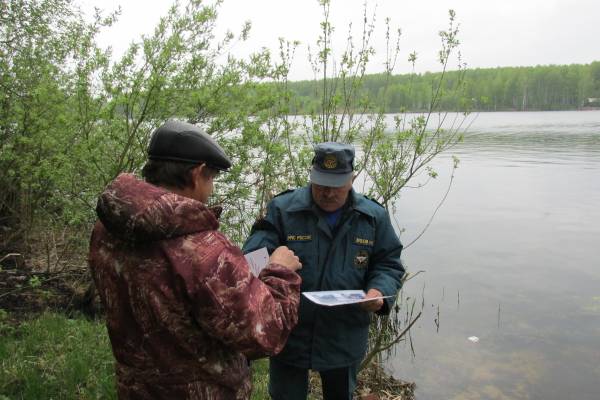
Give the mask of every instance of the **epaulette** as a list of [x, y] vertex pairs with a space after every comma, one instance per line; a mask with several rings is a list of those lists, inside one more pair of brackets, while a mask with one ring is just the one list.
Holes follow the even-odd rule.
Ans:
[[365, 198], [375, 203], [380, 206], [380, 207], [385, 208], [383, 205], [373, 198], [369, 197], [365, 195], [363, 195]]
[[273, 198], [289, 193], [294, 191], [296, 189], [288, 189], [284, 191], [279, 193], [273, 197]]
[[273, 229], [273, 225], [268, 221], [264, 218], [260, 218], [256, 220], [252, 226], [251, 231], [252, 234], [256, 231], [267, 230], [271, 230]]

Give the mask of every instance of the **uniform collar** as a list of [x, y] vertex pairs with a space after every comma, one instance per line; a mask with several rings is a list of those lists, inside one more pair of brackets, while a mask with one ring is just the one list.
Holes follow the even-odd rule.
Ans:
[[[289, 212], [302, 211], [308, 210], [312, 211], [315, 205], [311, 194], [310, 184], [295, 191], [292, 205], [288, 210]], [[375, 217], [373, 211], [373, 207], [369, 204], [371, 201], [363, 195], [358, 193], [352, 189], [350, 193], [351, 199], [350, 208], [371, 217]]]

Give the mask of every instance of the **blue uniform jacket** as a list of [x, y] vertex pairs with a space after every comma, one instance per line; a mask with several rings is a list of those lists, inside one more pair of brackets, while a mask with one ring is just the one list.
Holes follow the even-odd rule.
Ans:
[[[404, 269], [400, 260], [402, 246], [392, 226], [387, 211], [379, 204], [363, 195], [351, 191], [349, 205], [341, 216], [337, 226], [332, 232], [323, 214], [312, 200], [310, 186], [278, 194], [268, 205], [266, 217], [255, 224], [243, 248], [246, 253], [265, 246], [271, 252], [280, 245], [286, 245], [298, 255], [302, 264], [302, 269], [298, 271], [302, 278], [302, 291], [361, 289], [367, 291], [372, 288], [378, 289], [385, 295], [395, 295], [400, 288]], [[318, 306], [301, 296], [298, 325], [293, 329], [286, 345], [281, 353], [276, 356], [279, 361], [301, 368], [320, 370], [344, 367], [361, 361], [366, 352], [370, 313], [355, 305], [328, 307]], [[389, 313], [396, 298], [388, 298], [379, 313]]]

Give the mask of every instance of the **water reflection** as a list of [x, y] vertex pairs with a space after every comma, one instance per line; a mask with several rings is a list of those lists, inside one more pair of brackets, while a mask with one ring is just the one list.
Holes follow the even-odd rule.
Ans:
[[[543, 113], [490, 113], [478, 115], [463, 143], [452, 150], [462, 159], [450, 195], [426, 234], [405, 252], [404, 259], [411, 270], [427, 270], [406, 286], [406, 295], [412, 297], [426, 296], [423, 315], [411, 333], [415, 354], [413, 358], [409, 344], [401, 345], [390, 367], [399, 377], [416, 381], [418, 399], [599, 399], [600, 395], [600, 263], [600, 178], [597, 171], [600, 167], [600, 112], [547, 112]], [[402, 241], [408, 244], [425, 224], [445, 191], [452, 160], [448, 154], [438, 159], [435, 166], [440, 175], [437, 182], [418, 190], [406, 190], [398, 205], [395, 217], [403, 228]], [[480, 340], [476, 343], [467, 340], [476, 335]]]

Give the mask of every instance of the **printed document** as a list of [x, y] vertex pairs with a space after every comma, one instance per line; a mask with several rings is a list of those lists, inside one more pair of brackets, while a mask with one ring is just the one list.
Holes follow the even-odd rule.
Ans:
[[251, 272], [257, 278], [260, 273], [266, 266], [268, 264], [269, 256], [266, 246], [262, 248], [258, 249], [245, 255], [245, 257], [249, 265]]
[[325, 306], [336, 306], [341, 305], [354, 304], [369, 301], [371, 300], [388, 298], [394, 296], [384, 296], [365, 299], [366, 293], [362, 290], [338, 290], [336, 291], [326, 291], [304, 292], [302, 294], [314, 303]]

